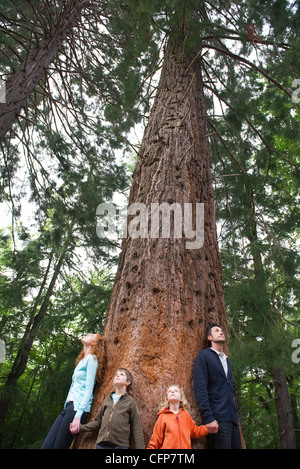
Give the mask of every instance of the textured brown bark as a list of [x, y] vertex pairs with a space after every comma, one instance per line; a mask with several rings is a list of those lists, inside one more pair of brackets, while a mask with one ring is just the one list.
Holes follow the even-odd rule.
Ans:
[[6, 90], [5, 103], [0, 103], [0, 138], [4, 138], [25, 105], [29, 97], [44, 76], [45, 71], [57, 54], [67, 36], [79, 20], [82, 10], [91, 2], [88, 0], [70, 0], [66, 5], [64, 10], [59, 17], [58, 22], [51, 29], [51, 34], [46, 35], [44, 39], [40, 41], [37, 48], [32, 50], [20, 66], [6, 82]]
[[274, 381], [275, 393], [275, 399], [277, 411], [279, 427], [280, 439], [282, 449], [296, 449], [296, 444], [295, 431], [293, 421], [292, 411], [288, 389], [286, 377], [284, 370], [282, 368], [278, 368], [273, 371], [272, 376]]
[[[200, 60], [193, 60], [195, 55], [187, 55], [180, 44], [170, 44], [167, 49], [157, 95], [144, 136], [133, 178], [129, 204], [140, 202], [149, 206], [154, 202], [178, 203], [193, 202], [204, 203], [205, 230], [203, 247], [199, 249], [186, 249], [186, 239], [151, 239], [149, 227], [149, 239], [124, 239], [118, 269], [108, 310], [105, 331], [107, 342], [107, 371], [102, 385], [96, 390], [92, 411], [93, 418], [106, 395], [110, 392], [113, 375], [118, 367], [126, 367], [133, 373], [134, 381], [132, 393], [138, 404], [144, 429], [146, 445], [151, 436], [157, 413], [157, 406], [167, 386], [174, 382], [183, 385], [192, 408], [192, 417], [200, 424], [200, 415], [193, 395], [192, 372], [194, 360], [199, 350], [205, 346], [204, 331], [209, 322], [218, 320], [226, 332], [226, 325], [221, 266], [217, 244], [214, 199], [211, 181], [210, 157]], [[82, 448], [93, 447], [96, 435], [78, 436], [74, 446]], [[196, 447], [203, 447], [206, 441], [202, 439], [196, 443]]]

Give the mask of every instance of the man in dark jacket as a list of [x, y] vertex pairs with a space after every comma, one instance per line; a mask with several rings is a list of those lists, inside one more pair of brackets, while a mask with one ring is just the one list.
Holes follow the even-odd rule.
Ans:
[[223, 350], [225, 345], [225, 337], [222, 328], [217, 324], [212, 324], [208, 329], [206, 335], [207, 339], [211, 342], [211, 347], [200, 351], [194, 363], [194, 391], [195, 397], [203, 417], [205, 425], [219, 429], [217, 433], [208, 435], [208, 442], [209, 448], [218, 449], [241, 449], [241, 441], [236, 407], [234, 401], [232, 371], [230, 362]]

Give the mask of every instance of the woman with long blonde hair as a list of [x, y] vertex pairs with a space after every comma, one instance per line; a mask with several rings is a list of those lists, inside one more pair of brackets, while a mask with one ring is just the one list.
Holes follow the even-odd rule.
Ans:
[[68, 449], [70, 446], [74, 437], [72, 433], [79, 429], [79, 425], [85, 422], [91, 407], [95, 382], [101, 380], [105, 365], [105, 339], [98, 334], [88, 334], [81, 339], [83, 347], [75, 363], [76, 367], [73, 374], [72, 381], [65, 403], [64, 408], [55, 421], [50, 430], [41, 448], [42, 449]]

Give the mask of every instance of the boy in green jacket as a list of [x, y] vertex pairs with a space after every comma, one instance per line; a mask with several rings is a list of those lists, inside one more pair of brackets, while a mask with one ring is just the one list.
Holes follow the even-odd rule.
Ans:
[[132, 439], [136, 449], [144, 449], [145, 447], [141, 422], [139, 412], [135, 400], [129, 395], [127, 391], [133, 380], [131, 373], [124, 368], [119, 368], [113, 380], [115, 391], [105, 398], [94, 420], [84, 425], [80, 425], [79, 432], [94, 431], [98, 431], [96, 443], [96, 449], [127, 449]]

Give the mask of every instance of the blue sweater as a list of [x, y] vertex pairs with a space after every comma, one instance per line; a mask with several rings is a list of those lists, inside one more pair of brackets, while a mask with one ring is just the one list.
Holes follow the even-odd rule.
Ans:
[[66, 405], [69, 400], [73, 400], [74, 408], [76, 412], [75, 417], [81, 418], [82, 414], [85, 412], [89, 412], [90, 410], [93, 397], [93, 391], [95, 383], [95, 379], [98, 365], [98, 361], [94, 355], [89, 354], [79, 362], [74, 371], [72, 379], [72, 382], [65, 405]]
[[216, 420], [219, 422], [226, 421], [231, 421], [238, 424], [237, 409], [234, 401], [232, 371], [230, 363], [227, 357], [228, 370], [227, 377], [219, 357], [210, 347], [199, 352], [194, 364], [194, 373], [193, 377], [194, 383], [194, 394], [204, 420], [206, 424]]

